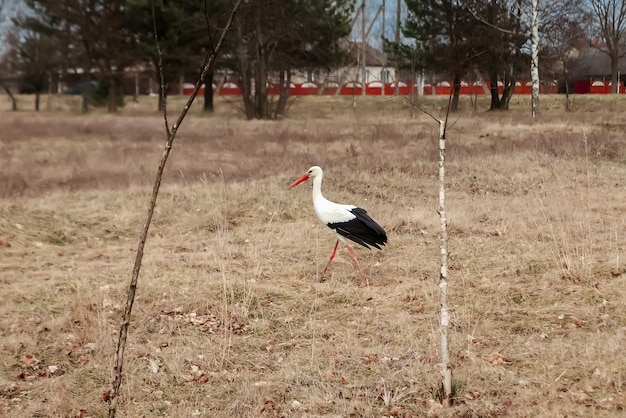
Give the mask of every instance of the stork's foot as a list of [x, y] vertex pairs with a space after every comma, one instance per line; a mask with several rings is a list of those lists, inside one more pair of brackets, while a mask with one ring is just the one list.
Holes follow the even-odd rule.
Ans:
[[321, 274], [318, 279], [318, 282], [322, 283], [326, 281], [326, 278], [324, 274]]

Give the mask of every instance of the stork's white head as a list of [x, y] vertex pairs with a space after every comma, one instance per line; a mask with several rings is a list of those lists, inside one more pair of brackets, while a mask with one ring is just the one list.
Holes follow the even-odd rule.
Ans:
[[322, 177], [323, 173], [322, 169], [318, 166], [312, 166], [308, 171], [307, 173], [303, 175], [290, 186], [290, 188], [292, 188], [307, 180], [310, 178]]

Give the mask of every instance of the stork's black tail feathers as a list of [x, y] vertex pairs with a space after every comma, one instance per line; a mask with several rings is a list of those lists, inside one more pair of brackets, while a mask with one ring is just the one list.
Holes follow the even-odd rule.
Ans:
[[355, 215], [356, 219], [346, 222], [330, 224], [328, 226], [336, 230], [337, 233], [369, 249], [371, 246], [380, 249], [387, 241], [387, 235], [383, 228], [379, 225], [368, 215], [366, 210], [358, 207], [351, 210], [351, 213]]

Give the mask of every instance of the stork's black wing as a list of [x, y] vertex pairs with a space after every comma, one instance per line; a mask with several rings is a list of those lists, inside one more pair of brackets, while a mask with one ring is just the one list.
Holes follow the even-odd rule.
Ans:
[[337, 233], [369, 249], [372, 246], [378, 249], [387, 242], [387, 235], [383, 228], [379, 225], [367, 214], [366, 210], [357, 207], [349, 211], [356, 217], [348, 222], [332, 223], [327, 224], [330, 228], [335, 229]]

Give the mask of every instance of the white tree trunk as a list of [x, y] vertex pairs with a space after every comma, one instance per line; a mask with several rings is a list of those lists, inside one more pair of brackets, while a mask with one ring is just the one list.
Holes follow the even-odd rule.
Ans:
[[532, 113], [532, 118], [538, 118], [540, 113], [539, 94], [539, 67], [538, 69], [539, 61], [539, 36], [538, 31], [539, 23], [538, 4], [538, 0], [532, 0], [531, 21], [531, 67], [532, 97], [531, 101]]
[[440, 315], [442, 382], [441, 388], [442, 404], [450, 407], [452, 399], [452, 370], [450, 365], [448, 344], [449, 312], [447, 300], [448, 255], [447, 244], [447, 222], [445, 208], [445, 133], [446, 125], [444, 120], [440, 120], [439, 153], [439, 210], [441, 233], [441, 261], [439, 281], [441, 310]]

